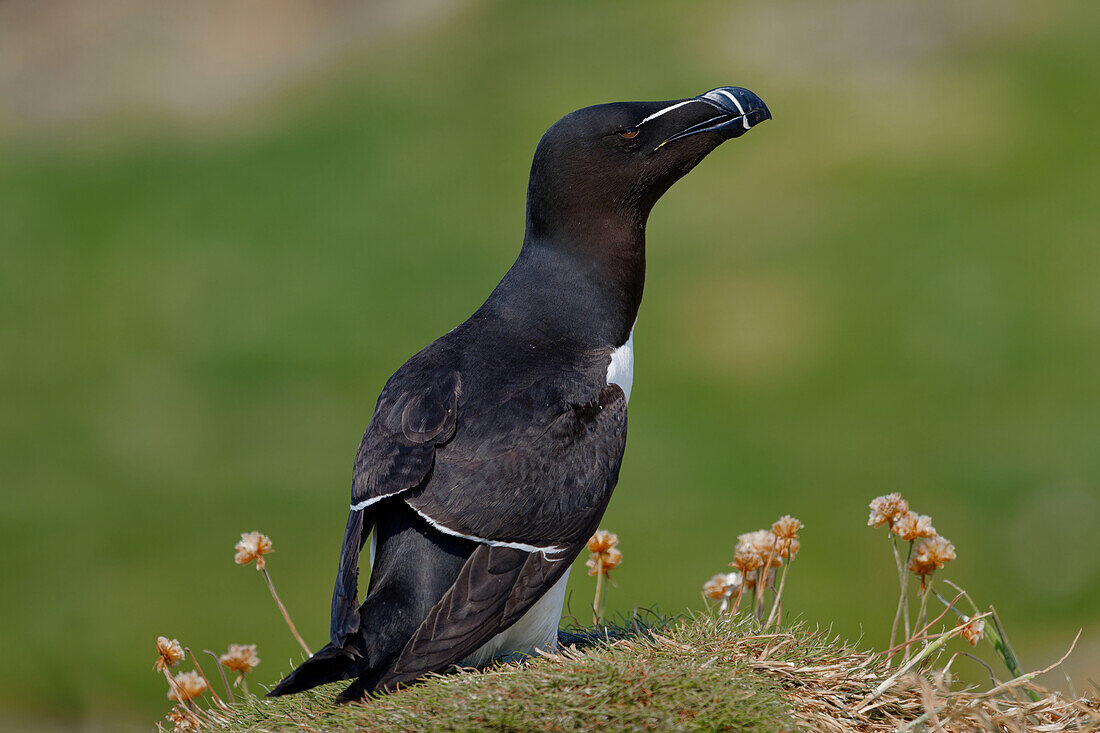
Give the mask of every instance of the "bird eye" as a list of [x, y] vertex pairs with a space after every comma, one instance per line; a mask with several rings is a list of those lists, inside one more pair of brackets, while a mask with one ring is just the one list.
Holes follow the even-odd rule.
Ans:
[[639, 132], [638, 128], [634, 127], [630, 127], [620, 131], [618, 133], [622, 138], [627, 139], [631, 139], [637, 136]]

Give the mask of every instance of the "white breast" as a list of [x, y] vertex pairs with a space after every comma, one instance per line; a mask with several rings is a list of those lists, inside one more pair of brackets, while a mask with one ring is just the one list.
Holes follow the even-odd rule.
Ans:
[[612, 354], [611, 361], [607, 369], [606, 384], [617, 384], [623, 391], [628, 402], [630, 397], [633, 378], [634, 357], [633, 352], [633, 327], [626, 343], [616, 349]]

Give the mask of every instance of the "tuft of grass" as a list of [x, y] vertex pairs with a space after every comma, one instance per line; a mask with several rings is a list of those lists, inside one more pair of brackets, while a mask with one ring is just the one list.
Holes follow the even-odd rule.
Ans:
[[[363, 703], [338, 708], [331, 703], [341, 685], [329, 685], [300, 695], [278, 699], [250, 698], [231, 707], [223, 729], [231, 733], [289, 731], [323, 733], [362, 730], [411, 731], [768, 731], [813, 730], [837, 731], [958, 730], [1100, 730], [1100, 700], [1070, 699], [1041, 689], [1038, 702], [1020, 702], [1014, 697], [950, 690], [950, 679], [941, 673], [896, 677], [882, 655], [860, 651], [828, 632], [801, 626], [764, 634], [756, 621], [721, 615], [699, 615], [694, 618], [615, 626], [574, 634], [580, 643], [553, 654], [490, 668], [438, 675], [398, 693], [370, 698]], [[1031, 687], [1028, 679], [1002, 684], [1002, 690]]]
[[703, 618], [691, 623], [660, 620], [654, 625], [617, 624], [597, 629], [571, 631], [577, 644], [564, 647], [560, 653], [496, 666], [483, 671], [467, 670], [435, 677], [395, 694], [374, 697], [357, 706], [333, 707], [332, 700], [341, 685], [330, 685], [290, 698], [269, 699], [254, 698], [234, 707], [226, 731], [321, 731], [374, 730], [411, 731], [553, 731], [594, 730], [688, 731], [707, 730], [789, 730], [795, 723], [783, 699], [782, 680], [751, 669], [750, 658], [737, 649], [749, 639], [746, 625], [723, 619]]

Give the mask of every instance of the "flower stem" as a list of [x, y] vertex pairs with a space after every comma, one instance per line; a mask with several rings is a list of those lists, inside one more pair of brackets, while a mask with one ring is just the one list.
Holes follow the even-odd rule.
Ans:
[[905, 600], [903, 607], [904, 629], [907, 639], [911, 633], [910, 616], [910, 610], [908, 600], [908, 587], [910, 576], [908, 569], [908, 564], [911, 558], [915, 540], [910, 540], [905, 560], [901, 566], [902, 588], [902, 595]]
[[242, 671], [239, 676], [238, 681], [243, 692], [245, 696], [249, 696], [250, 694], [245, 674]]
[[191, 656], [194, 666], [199, 673], [217, 704], [220, 707], [225, 708], [227, 707], [218, 695], [216, 691], [210, 683], [199, 663], [197, 658], [189, 647], [185, 649]]
[[895, 645], [899, 623], [904, 617], [904, 639], [909, 639], [911, 635], [908, 598], [908, 585], [909, 575], [907, 571], [907, 565], [912, 553], [914, 541], [909, 542], [906, 558], [902, 561], [897, 544], [897, 538], [891, 532], [891, 538], [899, 582], [899, 600], [891, 630], [890, 641], [890, 649]]
[[293, 635], [307, 655], [312, 657], [312, 653], [293, 623], [284, 605], [278, 595], [268, 572], [265, 568], [258, 568], [265, 578], [271, 594], [282, 614], [289, 628]]
[[235, 703], [234, 697], [231, 690], [218, 656], [215, 652], [208, 650], [203, 650], [204, 652], [211, 656], [214, 660], [227, 694], [228, 699], [231, 704]]
[[734, 602], [730, 610], [731, 617], [736, 615], [744, 592], [745, 584], [745, 578], [742, 574], [742, 581], [739, 585], [737, 594]]
[[763, 616], [764, 596], [771, 562], [774, 555], [774, 550], [766, 554], [764, 564], [758, 572], [758, 576], [753, 609], [753, 615], [758, 620], [762, 620]]
[[169, 684], [169, 688], [176, 693], [176, 700], [186, 707], [186, 704], [173, 676], [169, 671], [167, 667], [162, 670]]
[[777, 615], [781, 606], [782, 595], [788, 570], [792, 559], [788, 556], [785, 560], [777, 593], [767, 620], [764, 627], [766, 631], [775, 619], [778, 623]]
[[[919, 610], [914, 628], [919, 630], [923, 628], [923, 624], [926, 612], [927, 600], [931, 592], [933, 572], [926, 576], [922, 576], [921, 583], [921, 593]], [[907, 646], [903, 657], [908, 660], [909, 650]]]
[[896, 537], [891, 531], [890, 536], [899, 585], [899, 597], [894, 619], [891, 629], [889, 644], [891, 648], [895, 645], [897, 631], [905, 603], [904, 582], [902, 576], [902, 568], [900, 554], [898, 549]]
[[597, 577], [596, 586], [593, 604], [593, 624], [598, 626], [600, 622], [600, 600], [601, 596], [603, 575], [603, 557], [601, 552], [597, 557]]

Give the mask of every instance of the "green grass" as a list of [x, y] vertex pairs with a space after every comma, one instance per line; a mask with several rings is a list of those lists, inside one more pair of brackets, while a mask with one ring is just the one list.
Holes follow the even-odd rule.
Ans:
[[[776, 731], [792, 729], [793, 724], [779, 679], [754, 670], [738, 651], [746, 631], [731, 624], [701, 621], [689, 626], [673, 624], [630, 634], [618, 629], [619, 640], [515, 664], [502, 665], [483, 673], [473, 672], [440, 676], [396, 694], [377, 696], [360, 705], [334, 707], [331, 701], [342, 685], [329, 685], [295, 697], [272, 700], [253, 697], [236, 708], [227, 729], [231, 731], [326, 731], [367, 730], [416, 731], [563, 731], [586, 730], [686, 731]], [[780, 660], [809, 655], [809, 649], [823, 643], [820, 637], [808, 635], [779, 655]]]
[[[0, 535], [4, 574], [0, 603], [0, 705], [12, 714], [146, 722], [164, 710], [164, 680], [150, 672], [154, 637], [166, 633], [198, 649], [260, 643], [259, 683], [272, 683], [298, 653], [256, 574], [230, 562], [238, 533], [258, 528], [275, 539], [271, 573], [300, 630], [313, 645], [322, 642], [354, 451], [380, 387], [405, 358], [474, 311], [510, 263], [521, 240], [526, 174], [538, 135], [566, 110], [610, 99], [666, 99], [733, 82], [757, 90], [776, 118], [717, 152], [663, 199], [650, 219], [647, 293], [636, 332], [637, 359], [628, 451], [605, 526], [619, 533], [625, 558], [609, 596], [611, 607], [699, 608], [700, 585], [731, 558], [735, 537], [789, 512], [807, 522], [787, 606], [852, 638], [886, 639], [893, 612], [893, 564], [882, 536], [862, 527], [871, 496], [900, 489], [959, 549], [951, 574], [982, 603], [996, 603], [1026, 667], [1040, 665], [1082, 625], [1093, 635], [1100, 620], [1100, 413], [1099, 150], [1095, 144], [1100, 22], [1095, 4], [1062, 2], [957, 18], [930, 7], [914, 18], [888, 15], [852, 43], [843, 13], [806, 38], [801, 4], [786, 2], [766, 11], [743, 4], [493, 3], [475, 7], [447, 28], [432, 27], [376, 45], [331, 74], [302, 85], [223, 129], [181, 130], [146, 119], [0, 141], [0, 475], [5, 490]], [[584, 572], [575, 572], [572, 609], [582, 619], [592, 589]]]

